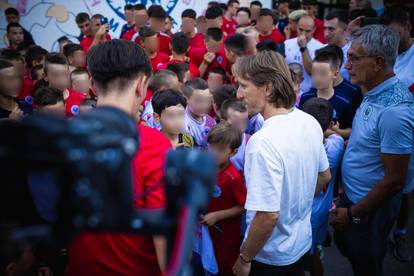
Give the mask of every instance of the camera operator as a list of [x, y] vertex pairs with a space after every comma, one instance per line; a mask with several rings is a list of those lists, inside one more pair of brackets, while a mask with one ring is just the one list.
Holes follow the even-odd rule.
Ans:
[[[81, 234], [73, 240], [69, 248], [69, 259], [65, 275], [161, 275], [165, 268], [165, 259], [166, 246], [165, 241], [162, 237], [112, 233], [88, 233]], [[151, 72], [151, 64], [142, 48], [137, 44], [130, 41], [120, 40], [112, 40], [101, 44], [90, 49], [87, 62], [98, 97], [98, 106], [109, 106], [118, 108], [136, 118], [139, 105], [145, 97]], [[145, 126], [137, 125], [139, 133], [139, 149], [132, 163], [132, 171], [135, 207], [145, 209], [159, 209], [164, 207], [166, 201], [164, 188], [162, 184], [164, 163], [167, 151], [171, 148], [171, 142], [160, 132]]]

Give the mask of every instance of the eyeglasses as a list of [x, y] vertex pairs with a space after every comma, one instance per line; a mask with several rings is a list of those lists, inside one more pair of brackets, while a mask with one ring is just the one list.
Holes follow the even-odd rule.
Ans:
[[363, 58], [372, 57], [376, 57], [379, 55], [359, 55], [347, 54], [347, 61], [352, 65], [356, 62], [360, 61]]

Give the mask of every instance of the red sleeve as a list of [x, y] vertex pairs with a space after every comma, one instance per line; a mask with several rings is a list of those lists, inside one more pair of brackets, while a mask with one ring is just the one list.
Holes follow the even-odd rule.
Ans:
[[245, 183], [244, 182], [243, 178], [240, 174], [234, 181], [233, 185], [231, 185], [233, 191], [232, 191], [234, 198], [234, 199], [238, 206], [239, 205], [244, 206], [246, 200], [246, 196], [247, 192]]
[[171, 39], [170, 37], [166, 35], [161, 34], [158, 36], [159, 40], [159, 51], [164, 53], [168, 55], [168, 56], [171, 55], [171, 51], [170, 46]]
[[204, 49], [200, 48], [196, 48], [192, 50], [190, 54], [190, 66], [191, 64], [194, 66], [198, 68], [201, 64], [203, 60], [204, 56], [204, 55], [206, 52]]
[[277, 44], [282, 43], [285, 41], [285, 37], [284, 36], [278, 29], [274, 29], [272, 36], [273, 39]]
[[80, 44], [83, 49], [85, 53], [87, 53], [91, 44], [90, 39], [89, 39], [86, 37], [85, 37], [81, 40]]
[[160, 132], [145, 126], [139, 125], [140, 141], [140, 146], [137, 154], [132, 163], [135, 189], [135, 205], [137, 208], [156, 209], [164, 207], [166, 203], [166, 198], [163, 180], [164, 172], [164, 165], [167, 152], [172, 146], [169, 140]]

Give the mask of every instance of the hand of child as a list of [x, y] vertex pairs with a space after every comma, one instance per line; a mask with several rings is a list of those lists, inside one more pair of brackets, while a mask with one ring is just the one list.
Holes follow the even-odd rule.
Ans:
[[339, 122], [337, 122], [330, 128], [334, 131], [337, 132], [340, 128]]
[[9, 119], [12, 120], [18, 121], [22, 119], [24, 114], [23, 113], [23, 112], [17, 105], [11, 112], [9, 115]]
[[107, 32], [109, 28], [109, 25], [107, 24], [103, 24], [105, 25], [101, 25], [96, 33], [96, 36], [101, 39], [105, 38]]
[[215, 224], [219, 219], [216, 212], [210, 212], [212, 213], [208, 213], [202, 217], [202, 223], [205, 224], [210, 227], [211, 226]]
[[216, 53], [207, 52], [204, 56], [204, 61], [209, 64], [213, 61], [216, 55], [214, 54]]

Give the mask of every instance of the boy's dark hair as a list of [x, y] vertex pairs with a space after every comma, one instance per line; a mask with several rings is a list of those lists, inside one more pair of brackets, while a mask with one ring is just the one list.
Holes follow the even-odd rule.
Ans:
[[51, 64], [68, 65], [68, 62], [65, 56], [62, 54], [54, 52], [53, 52], [45, 55], [44, 68], [44, 72], [47, 76], [48, 73], [50, 63]]
[[36, 71], [39, 70], [43, 70], [43, 64], [38, 64], [32, 68], [31, 69], [30, 73], [31, 75], [31, 79], [33, 80], [37, 80], [37, 75]]
[[151, 37], [157, 35], [157, 32], [156, 32], [149, 27], [143, 27], [139, 32], [139, 36], [141, 40], [145, 40], [146, 38]]
[[10, 61], [2, 59], [0, 59], [0, 70], [4, 70], [2, 69], [13, 67], [13, 63], [10, 62]]
[[221, 29], [219, 28], [208, 28], [206, 32], [206, 37], [215, 41], [221, 41], [223, 38], [223, 33]]
[[195, 10], [191, 9], [187, 9], [183, 11], [181, 15], [181, 18], [185, 18], [185, 17], [189, 18], [196, 19], [197, 15]]
[[10, 7], [6, 9], [4, 13], [6, 15], [14, 15], [19, 16], [19, 14], [18, 10], [12, 7]]
[[200, 78], [194, 78], [194, 79], [187, 81], [184, 85], [183, 89], [183, 93], [187, 98], [188, 100], [193, 94], [194, 90], [204, 90], [208, 89], [208, 87], [207, 83], [204, 79]]
[[67, 57], [71, 56], [77, 51], [83, 51], [83, 48], [78, 44], [73, 43], [69, 43], [63, 47], [63, 54]]
[[26, 51], [32, 46], [34, 45], [30, 42], [28, 41], [24, 41], [20, 43], [17, 47], [17, 51]]
[[89, 76], [89, 72], [84, 68], [78, 68], [74, 70], [73, 70], [70, 75], [70, 79], [72, 80], [72, 77], [75, 75], [80, 75], [85, 74]]
[[56, 88], [48, 86], [47, 86], [40, 88], [35, 91], [34, 94], [33, 100], [35, 105], [41, 107], [58, 104], [56, 103], [60, 102], [64, 102], [63, 93], [62, 91]]
[[153, 96], [151, 102], [154, 112], [155, 113], [161, 116], [162, 112], [167, 108], [173, 106], [182, 105], [185, 109], [187, 105], [187, 101], [185, 97], [178, 91], [174, 89], [167, 89], [165, 90], [161, 90], [156, 92]]
[[87, 59], [88, 69], [94, 81], [96, 87], [100, 88], [104, 94], [109, 83], [117, 81], [117, 87], [121, 90], [130, 85], [130, 80], [140, 74], [143, 74], [148, 77], [151, 76], [152, 68], [147, 55], [142, 47], [131, 41], [117, 39], [105, 42], [91, 48], [88, 53]]
[[124, 10], [133, 10], [134, 8], [134, 6], [130, 4], [128, 4], [124, 6]]
[[22, 57], [19, 51], [13, 49], [5, 48], [0, 50], [0, 59], [8, 60], [9, 61], [13, 61], [22, 60]]
[[216, 6], [215, 6], [208, 8], [205, 13], [206, 20], [207, 19], [215, 19], [223, 16], [223, 11], [220, 7]]
[[365, 8], [361, 9], [355, 9], [350, 11], [349, 16], [349, 20], [351, 20], [351, 21], [357, 18], [358, 17], [362, 16], [369, 17], [377, 17], [377, 12], [372, 8]]
[[240, 12], [244, 12], [248, 14], [249, 18], [251, 17], [251, 12], [249, 8], [245, 7], [241, 7], [237, 10], [236, 15]]
[[71, 42], [71, 40], [66, 36], [62, 36], [58, 38], [57, 41], [59, 43], [67, 42]]
[[[314, 62], [320, 62], [329, 63], [331, 67], [331, 68], [335, 68], [339, 69], [341, 65], [341, 60], [339, 56], [338, 55], [339, 51], [336, 51], [334, 48], [330, 47], [326, 49], [325, 48], [320, 49], [315, 53], [315, 57], [313, 61]], [[337, 46], [340, 50], [341, 53], [343, 51]]]
[[348, 13], [344, 10], [335, 10], [330, 12], [325, 16], [325, 20], [331, 20], [337, 18], [339, 23], [341, 23], [347, 25], [349, 22]]
[[175, 62], [167, 65], [166, 69], [171, 71], [175, 73], [177, 76], [180, 83], [183, 83], [184, 81], [185, 75], [189, 70], [189, 64], [185, 62]]
[[133, 7], [135, 11], [143, 10], [147, 10], [145, 6], [146, 5], [140, 4], [135, 4]]
[[235, 4], [235, 3], [240, 5], [240, 2], [237, 0], [229, 0], [227, 3], [227, 7], [228, 7], [233, 4]]
[[250, 3], [250, 7], [254, 5], [257, 6], [261, 7], [261, 9], [263, 5], [262, 4], [260, 1], [253, 1]]
[[273, 40], [269, 39], [266, 39], [256, 44], [256, 48], [258, 52], [268, 50], [276, 52], [278, 52], [278, 47], [277, 43]]
[[222, 104], [220, 110], [221, 119], [226, 120], [228, 119], [228, 110], [231, 109], [232, 109], [239, 112], [247, 112], [247, 108], [245, 103], [243, 101], [235, 99], [227, 99], [229, 100], [225, 100]]
[[102, 20], [104, 17], [102, 14], [94, 14], [91, 18], [91, 20], [94, 19]]
[[343, 51], [341, 50], [343, 49], [336, 45], [328, 45], [315, 51], [315, 55], [318, 55], [319, 53], [326, 52], [330, 52], [337, 56], [337, 57], [339, 61], [339, 67], [341, 67], [343, 63], [344, 57]]
[[331, 104], [328, 100], [321, 98], [316, 97], [306, 101], [303, 105], [302, 110], [307, 113], [313, 116], [319, 123], [323, 131], [323, 132], [328, 129], [332, 120], [333, 116], [333, 108]]
[[77, 14], [75, 20], [77, 24], [81, 24], [85, 22], [90, 20], [90, 18], [89, 14], [85, 13], [86, 12], [82, 12]]
[[17, 28], [15, 27], [20, 28], [23, 30], [23, 28], [19, 23], [13, 22], [8, 24], [6, 30], [7, 28], [7, 33], [10, 33], [10, 29], [13, 28]]
[[39, 62], [44, 59], [45, 55], [47, 55], [48, 51], [41, 47], [36, 45], [37, 46], [33, 46], [28, 49], [25, 56], [25, 61], [26, 65], [28, 68], [32, 68], [33, 66], [33, 62], [35, 61]]
[[148, 12], [148, 16], [153, 18], [164, 19], [168, 16], [167, 15], [165, 11], [162, 6], [158, 5], [153, 5], [149, 7]]
[[267, 8], [263, 8], [260, 10], [260, 14], [259, 17], [266, 16], [271, 16], [273, 19], [274, 24], [276, 24], [278, 21], [278, 15], [274, 12], [271, 10]]
[[242, 133], [240, 129], [239, 129], [227, 122], [220, 122], [220, 123], [213, 127], [210, 131], [208, 135], [207, 142], [210, 144], [227, 145], [233, 150], [238, 149], [240, 146], [242, 142]]
[[236, 94], [237, 90], [235, 86], [231, 84], [224, 84], [224, 85], [217, 89], [213, 94], [213, 101], [219, 111], [224, 101], [231, 99], [236, 99]]
[[209, 72], [209, 74], [212, 73], [218, 74], [222, 76], [224, 82], [226, 79], [226, 72], [220, 67], [213, 67]]
[[190, 43], [190, 41], [187, 35], [183, 32], [177, 32], [172, 36], [171, 43], [171, 47], [173, 52], [180, 55], [186, 53], [189, 47]]
[[398, 6], [387, 8], [386, 8], [380, 18], [380, 22], [385, 25], [389, 25], [393, 23], [397, 23], [401, 25], [405, 25], [410, 22], [410, 17], [408, 11]]
[[178, 76], [173, 72], [170, 70], [163, 69], [165, 70], [160, 70], [155, 73], [152, 77], [149, 86], [152, 91], [155, 92], [159, 90], [164, 87], [169, 87], [171, 78], [174, 78]]
[[225, 48], [229, 51], [233, 51], [237, 56], [241, 56], [245, 54], [247, 49], [247, 40], [245, 35], [238, 33], [234, 34], [234, 35], [227, 37], [225, 41], [224, 42]]
[[220, 7], [220, 3], [217, 1], [209, 1], [207, 7]]

